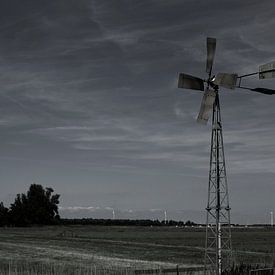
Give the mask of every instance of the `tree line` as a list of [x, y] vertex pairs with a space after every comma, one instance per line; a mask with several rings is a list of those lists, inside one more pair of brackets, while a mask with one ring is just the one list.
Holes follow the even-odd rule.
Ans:
[[36, 184], [35, 183], [30, 185], [29, 189], [26, 194], [22, 193], [17, 195], [14, 201], [9, 208], [5, 207], [3, 202], [0, 203], [0, 226], [19, 226], [42, 225], [49, 225], [58, 223], [60, 219], [58, 212], [58, 207], [60, 195], [58, 194], [53, 194], [54, 190], [49, 187], [44, 188], [42, 185]]
[[79, 219], [61, 219], [61, 223], [64, 225], [93, 225], [114, 226], [176, 226], [180, 227], [185, 226], [192, 226], [196, 225], [194, 222], [190, 221], [186, 221], [185, 223], [182, 221], [173, 221], [175, 220], [164, 221], [145, 219], [138, 219], [134, 220], [130, 219], [101, 219], [85, 218], [81, 218]]
[[114, 225], [119, 226], [178, 226], [180, 227], [197, 225], [191, 221], [182, 222], [184, 221], [173, 221], [175, 220], [164, 221], [145, 219], [134, 220], [126, 219], [95, 219], [91, 218], [73, 219], [61, 219], [58, 212], [58, 207], [60, 195], [58, 194], [54, 194], [54, 190], [49, 187], [45, 188], [41, 185], [35, 183], [30, 185], [29, 189], [26, 194], [17, 194], [14, 201], [9, 208], [5, 207], [3, 202], [0, 203], [0, 226], [20, 226], [18, 227], [37, 225], [53, 225], [57, 224], [66, 225], [101, 225], [110, 226]]

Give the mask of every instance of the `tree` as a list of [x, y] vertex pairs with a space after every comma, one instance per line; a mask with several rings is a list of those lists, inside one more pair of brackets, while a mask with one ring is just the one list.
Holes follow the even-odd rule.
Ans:
[[59, 219], [58, 210], [59, 199], [60, 195], [58, 194], [53, 195], [54, 190], [51, 188], [47, 188], [45, 189], [40, 185], [34, 183], [30, 187], [27, 194], [18, 194], [13, 204], [11, 204], [10, 211], [10, 216], [12, 225], [19, 226], [23, 226], [35, 224], [42, 225], [54, 224]]
[[4, 226], [8, 224], [9, 222], [9, 214], [8, 216], [9, 209], [4, 206], [4, 205], [2, 201], [0, 204], [0, 226]]
[[27, 202], [26, 195], [24, 194], [17, 194], [17, 195], [13, 204], [11, 204], [9, 214], [9, 219], [11, 224], [17, 226], [24, 226], [29, 224], [28, 218], [27, 215], [27, 207], [26, 209]]

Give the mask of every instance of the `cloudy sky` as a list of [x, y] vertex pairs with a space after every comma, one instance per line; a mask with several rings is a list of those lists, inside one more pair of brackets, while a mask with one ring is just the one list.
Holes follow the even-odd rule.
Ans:
[[[9, 204], [17, 193], [24, 192], [32, 182], [53, 187], [55, 191], [61, 194], [61, 204], [64, 208], [78, 206], [105, 210], [111, 208], [130, 211], [146, 211], [150, 209], [167, 209], [170, 213], [202, 211], [206, 205], [209, 161], [210, 127], [195, 123], [203, 93], [177, 89], [177, 78], [179, 71], [205, 78], [206, 36], [217, 37], [217, 47], [214, 72], [250, 73], [258, 70], [258, 65], [275, 60], [275, 17], [275, 3], [270, 0], [255, 1], [189, 0], [58, 0], [51, 1], [33, 0], [0, 1], [0, 168], [1, 200]], [[275, 208], [275, 97], [240, 90], [230, 91], [221, 90], [221, 99], [225, 148], [233, 221], [236, 216], [253, 216], [255, 221], [268, 218], [269, 212]], [[274, 80], [258, 81], [256, 77], [247, 80], [245, 84], [255, 87], [275, 87]]]

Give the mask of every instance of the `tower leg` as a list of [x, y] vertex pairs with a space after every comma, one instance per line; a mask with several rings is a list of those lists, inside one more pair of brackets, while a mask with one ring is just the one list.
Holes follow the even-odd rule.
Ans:
[[[232, 261], [231, 227], [230, 222], [230, 212], [228, 192], [226, 172], [223, 141], [221, 118], [218, 91], [216, 91], [216, 99], [213, 107], [212, 126], [211, 144], [210, 163], [209, 178], [207, 211], [206, 232], [205, 255], [205, 274], [211, 274], [220, 275], [224, 269], [231, 265]], [[210, 273], [206, 272], [210, 269]]]

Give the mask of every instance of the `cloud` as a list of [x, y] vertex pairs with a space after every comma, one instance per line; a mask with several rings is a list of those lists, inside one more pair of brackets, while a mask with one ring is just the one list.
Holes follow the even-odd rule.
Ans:
[[97, 210], [100, 210], [101, 208], [97, 206], [96, 207], [90, 206], [85, 207], [83, 206], [70, 206], [66, 207], [60, 206], [57, 208], [61, 211], [66, 211], [66, 210], [70, 211], [74, 211], [87, 210], [93, 212]]

